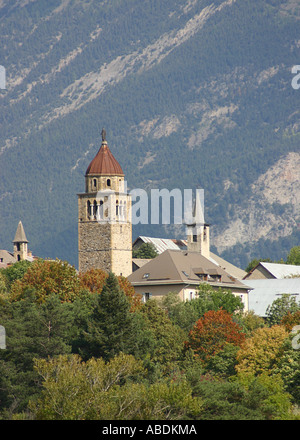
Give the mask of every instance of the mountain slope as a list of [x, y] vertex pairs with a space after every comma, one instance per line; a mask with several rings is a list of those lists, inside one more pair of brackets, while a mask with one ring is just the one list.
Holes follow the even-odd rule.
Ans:
[[[297, 1], [251, 0], [208, 1], [202, 0], [126, 0], [111, 2], [104, 1], [32, 0], [1, 0], [0, 5], [0, 30], [3, 43], [0, 50], [0, 62], [7, 70], [7, 89], [0, 91], [0, 171], [0, 246], [9, 249], [18, 222], [21, 218], [32, 249], [37, 255], [64, 258], [77, 265], [77, 193], [83, 190], [85, 169], [98, 150], [101, 130], [105, 125], [109, 145], [125, 171], [129, 188], [205, 188], [206, 220], [212, 224], [213, 245], [232, 261], [243, 266], [254, 256], [284, 258], [290, 244], [299, 242], [299, 211], [295, 202], [299, 188], [299, 176], [296, 169], [291, 182], [282, 171], [282, 179], [276, 178], [281, 169], [289, 168], [299, 160], [299, 92], [291, 87], [291, 67], [299, 63], [299, 6]], [[183, 230], [149, 226], [134, 228], [134, 235], [173, 235], [175, 230], [182, 236]]]

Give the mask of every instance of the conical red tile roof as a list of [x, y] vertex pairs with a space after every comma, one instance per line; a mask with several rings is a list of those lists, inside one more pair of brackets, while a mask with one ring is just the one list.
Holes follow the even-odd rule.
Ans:
[[101, 146], [97, 154], [88, 167], [86, 171], [86, 175], [109, 175], [109, 176], [113, 175], [124, 176], [123, 170], [111, 152], [108, 146], [106, 141], [103, 141]]

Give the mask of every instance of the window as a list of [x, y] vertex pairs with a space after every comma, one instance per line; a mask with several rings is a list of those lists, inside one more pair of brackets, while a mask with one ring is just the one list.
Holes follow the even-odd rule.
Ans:
[[149, 273], [145, 273], [143, 276], [144, 279], [147, 279], [148, 278], [150, 274]]
[[151, 293], [146, 292], [148, 293], [143, 293], [143, 302], [146, 303], [151, 297]]
[[93, 185], [96, 189], [97, 185], [97, 179], [93, 179]]
[[110, 187], [111, 185], [111, 180], [109, 179], [107, 179], [107, 186]]

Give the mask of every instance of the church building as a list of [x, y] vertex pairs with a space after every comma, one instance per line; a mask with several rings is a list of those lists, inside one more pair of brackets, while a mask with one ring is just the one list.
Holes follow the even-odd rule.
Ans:
[[132, 233], [131, 210], [131, 198], [127, 191], [123, 170], [109, 149], [106, 139], [106, 131], [102, 129], [102, 143], [98, 152], [87, 168], [85, 175], [85, 192], [78, 194], [78, 241], [79, 271], [83, 272], [92, 268], [99, 268], [126, 277], [132, 272]]

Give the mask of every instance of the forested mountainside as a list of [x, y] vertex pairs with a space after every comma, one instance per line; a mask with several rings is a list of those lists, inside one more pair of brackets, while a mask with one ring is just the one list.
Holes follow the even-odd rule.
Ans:
[[[211, 227], [213, 250], [244, 268], [253, 257], [284, 259], [291, 247], [299, 244], [299, 163], [299, 111], [300, 89], [292, 88], [292, 67], [300, 64], [299, 5], [298, 0], [97, 0], [0, 0], [0, 64], [6, 68], [6, 88], [0, 91], [0, 248], [11, 249], [15, 231], [21, 218], [33, 253], [42, 257], [59, 257], [77, 265], [77, 193], [84, 190], [84, 172], [100, 146], [102, 126], [106, 128], [109, 147], [122, 166], [130, 188], [203, 188], [205, 192], [205, 216]], [[139, 224], [133, 230], [133, 239], [139, 234], [183, 238], [184, 229]]]

